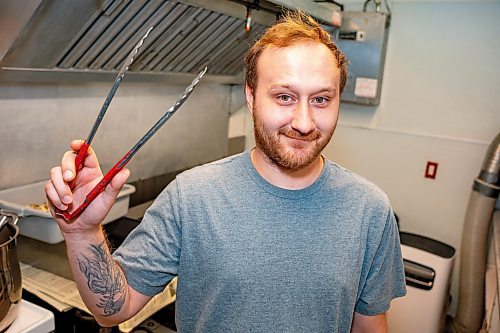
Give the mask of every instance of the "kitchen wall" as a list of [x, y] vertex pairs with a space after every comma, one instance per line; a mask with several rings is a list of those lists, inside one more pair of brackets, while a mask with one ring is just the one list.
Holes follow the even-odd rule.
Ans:
[[[104, 83], [12, 83], [0, 82], [0, 190], [49, 178], [49, 168], [59, 164], [63, 153], [69, 148], [69, 142], [76, 138], [86, 138], [113, 82]], [[201, 82], [181, 108], [134, 157], [128, 165], [132, 172], [131, 181], [143, 179], [186, 168], [224, 156], [227, 151], [227, 129], [231, 95], [229, 86]], [[98, 153], [104, 171], [109, 170], [146, 132], [164, 113], [186, 87], [179, 85], [171, 85], [166, 82], [148, 83], [129, 82], [125, 77], [97, 133], [92, 145]]]
[[[452, 285], [453, 304], [450, 312], [455, 312], [457, 295], [459, 254], [464, 216], [473, 179], [477, 176], [488, 145], [500, 129], [499, 93], [500, 89], [500, 44], [497, 39], [500, 32], [500, 2], [486, 1], [390, 1], [392, 14], [380, 105], [373, 107], [342, 103], [338, 127], [331, 143], [324, 152], [327, 157], [373, 181], [387, 193], [400, 219], [401, 230], [433, 238], [455, 247], [458, 251]], [[230, 118], [229, 136], [246, 135], [248, 148], [254, 145], [251, 118], [244, 107]], [[437, 176], [434, 180], [424, 177], [427, 160], [438, 163]], [[346, 10], [362, 10], [362, 4], [349, 2]]]

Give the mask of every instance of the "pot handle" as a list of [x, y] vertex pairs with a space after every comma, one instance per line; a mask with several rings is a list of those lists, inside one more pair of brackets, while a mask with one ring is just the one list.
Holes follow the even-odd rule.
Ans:
[[6, 217], [10, 217], [12, 218], [12, 222], [15, 226], [16, 225], [19, 219], [19, 217], [16, 213], [9, 211], [1, 209], [0, 210], [0, 214], [2, 222], [4, 219], [2, 218]]

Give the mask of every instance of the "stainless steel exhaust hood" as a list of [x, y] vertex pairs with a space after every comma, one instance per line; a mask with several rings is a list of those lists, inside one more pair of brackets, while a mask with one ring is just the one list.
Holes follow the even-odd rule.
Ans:
[[[31, 0], [32, 12], [27, 14], [26, 23], [21, 27], [0, 63], [0, 81], [19, 81], [110, 80], [115, 76], [126, 56], [149, 27], [154, 27], [126, 76], [139, 80], [178, 79], [179, 82], [192, 79], [192, 75], [208, 64], [207, 80], [223, 83], [241, 83], [243, 56], [253, 42], [275, 19], [275, 15], [264, 11], [255, 12], [251, 32], [245, 32], [245, 6], [231, 1], [216, 0], [208, 1], [193, 0], [179, 1], [145, 0]], [[15, 6], [15, 4], [0, 12], [0, 21], [7, 22], [7, 18], [16, 17]], [[22, 7], [25, 12], [27, 6], [17, 5], [18, 9]]]

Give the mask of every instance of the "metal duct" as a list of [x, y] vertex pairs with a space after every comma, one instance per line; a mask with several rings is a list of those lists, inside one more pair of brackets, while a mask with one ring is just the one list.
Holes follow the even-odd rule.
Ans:
[[489, 225], [500, 190], [500, 132], [491, 144], [486, 155], [479, 175], [475, 180], [466, 213], [462, 237], [459, 294], [457, 316], [453, 319], [451, 331], [455, 333], [477, 333], [481, 326], [483, 317], [485, 290], [484, 280], [485, 276], [487, 255], [487, 245]]
[[[53, 75], [85, 74], [89, 77], [117, 72], [126, 56], [149, 27], [154, 26], [130, 70], [128, 76], [156, 76], [164, 74], [185, 74], [190, 77], [208, 64], [207, 78], [218, 79], [223, 83], [241, 83], [243, 58], [250, 45], [276, 18], [270, 13], [257, 13], [250, 32], [245, 31], [245, 7], [229, 1], [214, 0], [201, 2], [197, 1], [137, 0], [74, 1], [70, 0], [46, 0], [39, 3], [28, 21], [0, 63], [2, 69], [1, 74], [13, 77], [28, 72], [40, 75], [44, 73]], [[9, 17], [15, 17], [15, 13], [0, 13], [0, 20]]]
[[[243, 57], [250, 46], [265, 29], [273, 23], [283, 8], [301, 9], [324, 22], [329, 22], [332, 8], [310, 1], [284, 0], [261, 0], [256, 2], [252, 0], [87, 0], [83, 1], [65, 0], [2, 0], [0, 4], [0, 25], [6, 34], [0, 35], [0, 81], [108, 81], [113, 79], [124, 59], [137, 42], [151, 26], [155, 26], [141, 49], [137, 59], [127, 74], [128, 80], [154, 81], [165, 79], [179, 83], [191, 82], [192, 77], [208, 64], [208, 71], [203, 80], [219, 83], [241, 84], [243, 75]], [[246, 32], [245, 27], [248, 5], [253, 7], [251, 30]]]

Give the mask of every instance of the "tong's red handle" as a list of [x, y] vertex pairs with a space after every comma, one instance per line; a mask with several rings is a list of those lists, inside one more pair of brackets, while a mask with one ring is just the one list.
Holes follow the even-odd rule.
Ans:
[[67, 211], [63, 211], [55, 207], [55, 214], [63, 218], [67, 221], [77, 218], [90, 204], [106, 187], [113, 178], [118, 172], [122, 170], [126, 163], [122, 163], [128, 156], [128, 154], [118, 161], [115, 165], [97, 184], [87, 195], [84, 201], [77, 209], [70, 213]]
[[83, 166], [83, 161], [85, 160], [86, 154], [90, 145], [85, 141], [79, 150], [76, 157], [75, 162], [75, 177], [69, 184], [70, 189], [74, 189], [76, 185], [76, 176], [80, 170]]

